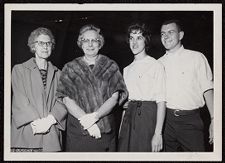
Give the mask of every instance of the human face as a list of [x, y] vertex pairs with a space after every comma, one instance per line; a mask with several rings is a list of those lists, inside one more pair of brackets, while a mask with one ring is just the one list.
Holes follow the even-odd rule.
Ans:
[[42, 34], [40, 35], [36, 38], [34, 43], [35, 45], [34, 44], [35, 53], [35, 57], [39, 59], [46, 59], [51, 55], [52, 49], [52, 45], [51, 38], [47, 35]]
[[133, 31], [130, 33], [129, 42], [130, 48], [133, 54], [136, 55], [137, 55], [145, 51], [145, 39], [140, 31]]
[[82, 43], [82, 46], [81, 46], [85, 55], [85, 56], [90, 57], [95, 57], [98, 53], [98, 52], [100, 49], [100, 43], [98, 39], [98, 35], [96, 31], [92, 30], [89, 30], [83, 33]]
[[183, 31], [179, 31], [177, 25], [174, 23], [169, 23], [171, 24], [163, 25], [162, 24], [161, 31], [161, 41], [163, 45], [166, 49], [166, 50], [170, 52], [174, 52], [175, 51], [181, 47], [181, 41], [183, 37], [184, 34]]

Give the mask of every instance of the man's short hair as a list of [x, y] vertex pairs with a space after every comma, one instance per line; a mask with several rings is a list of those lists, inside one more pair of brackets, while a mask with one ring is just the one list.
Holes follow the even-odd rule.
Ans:
[[170, 23], [175, 23], [177, 27], [179, 32], [182, 31], [183, 31], [182, 22], [181, 24], [180, 20], [176, 19], [169, 19], [171, 20], [167, 20], [162, 23], [162, 27], [164, 25], [172, 24]]

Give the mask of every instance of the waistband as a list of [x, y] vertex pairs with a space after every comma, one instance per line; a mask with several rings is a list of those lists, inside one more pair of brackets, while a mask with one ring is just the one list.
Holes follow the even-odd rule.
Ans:
[[198, 113], [200, 113], [200, 109], [199, 108], [197, 109], [189, 110], [185, 110], [175, 109], [167, 108], [167, 112], [170, 113], [171, 113], [175, 116], [181, 116], [190, 115]]
[[154, 101], [146, 101], [134, 100], [130, 100], [129, 103], [132, 103], [137, 104], [138, 108], [139, 107], [143, 104], [156, 104], [156, 102]]

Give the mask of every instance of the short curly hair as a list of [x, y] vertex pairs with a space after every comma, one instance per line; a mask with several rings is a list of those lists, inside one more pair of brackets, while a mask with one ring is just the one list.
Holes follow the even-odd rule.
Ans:
[[145, 49], [148, 50], [150, 49], [150, 42], [151, 34], [149, 29], [146, 24], [137, 22], [138, 23], [134, 23], [129, 26], [127, 32], [127, 42], [129, 43], [130, 34], [135, 31], [140, 31], [145, 39]]
[[41, 35], [48, 35], [50, 37], [52, 44], [52, 50], [54, 49], [55, 45], [55, 39], [52, 33], [48, 28], [40, 27], [32, 31], [28, 39], [28, 43], [27, 44], [29, 47], [31, 52], [34, 53], [35, 53], [34, 44], [36, 38]]
[[103, 46], [105, 42], [104, 38], [101, 32], [101, 29], [98, 27], [92, 24], [90, 24], [82, 26], [79, 32], [79, 34], [77, 42], [78, 47], [81, 48], [82, 46], [82, 44], [83, 34], [87, 31], [93, 30], [94, 31], [98, 34], [98, 39], [100, 44], [100, 48], [99, 46], [100, 50]]

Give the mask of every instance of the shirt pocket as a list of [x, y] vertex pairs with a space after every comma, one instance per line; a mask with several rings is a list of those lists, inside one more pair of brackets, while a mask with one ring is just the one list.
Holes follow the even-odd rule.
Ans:
[[178, 75], [179, 75], [180, 82], [181, 82], [185, 85], [189, 86], [193, 84], [192, 83], [196, 80], [196, 78], [194, 70], [193, 65], [186, 65], [182, 67], [181, 68]]

